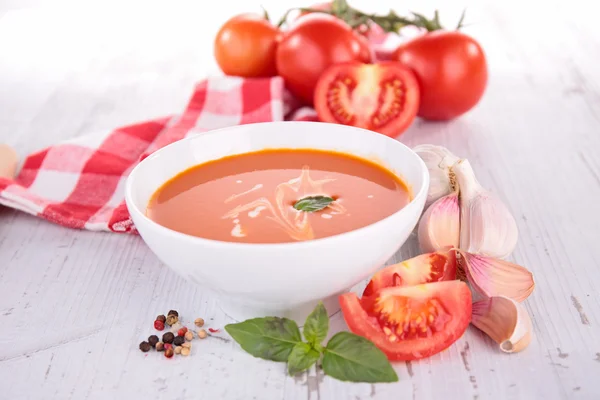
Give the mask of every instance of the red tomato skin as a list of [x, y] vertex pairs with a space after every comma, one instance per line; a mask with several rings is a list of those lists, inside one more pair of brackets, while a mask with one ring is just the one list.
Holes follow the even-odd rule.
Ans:
[[421, 89], [421, 102], [418, 115], [424, 119], [441, 121], [450, 120], [464, 114], [475, 106], [484, 94], [488, 79], [487, 63], [485, 55], [480, 44], [468, 35], [455, 31], [434, 31], [411, 40], [399, 46], [392, 55], [393, 59], [411, 68], [418, 78]]
[[[343, 314], [344, 319], [351, 332], [369, 339], [387, 356], [390, 361], [409, 361], [427, 358], [448, 348], [463, 335], [471, 321], [472, 307], [472, 299], [470, 290], [464, 282], [457, 280], [424, 284], [424, 286], [434, 287], [439, 291], [450, 291], [444, 304], [454, 314], [451, 323], [451, 328], [435, 334], [430, 338], [423, 338], [408, 340], [400, 340], [392, 343], [386, 337], [375, 315], [371, 314], [362, 306], [373, 302], [364, 297], [360, 300], [353, 291], [339, 296], [339, 301]], [[403, 288], [390, 288], [385, 290], [394, 290]]]
[[368, 63], [372, 61], [372, 53], [366, 39], [353, 31], [347, 24], [331, 15], [320, 13], [312, 13], [301, 18], [292, 26], [290, 30], [284, 33], [278, 46], [276, 54], [276, 64], [279, 75], [283, 77], [287, 87], [295, 96], [308, 105], [313, 105], [314, 90], [320, 75], [331, 65], [344, 62], [353, 61]]
[[275, 58], [277, 46], [280, 36], [280, 31], [260, 15], [247, 13], [235, 16], [228, 20], [220, 29], [215, 38], [214, 45], [214, 55], [218, 65], [226, 75], [246, 77], [269, 77], [277, 75]]
[[[370, 124], [366, 124], [362, 121], [348, 124], [358, 127], [375, 131], [390, 137], [396, 137], [403, 133], [412, 123], [417, 113], [419, 104], [419, 91], [418, 82], [413, 72], [409, 69], [396, 62], [383, 62], [375, 64], [366, 64], [358, 62], [348, 62], [331, 65], [322, 73], [316, 85], [313, 103], [321, 122], [342, 123], [336, 119], [328, 105], [328, 92], [330, 83], [342, 76], [347, 76], [353, 78], [357, 85], [361, 85], [360, 77], [365, 75], [360, 70], [366, 68], [379, 78], [378, 83], [393, 77], [402, 81], [404, 88], [404, 107], [399, 115], [387, 124], [377, 127]], [[382, 87], [376, 87], [369, 90], [375, 103]], [[359, 115], [361, 110], [353, 110]]]

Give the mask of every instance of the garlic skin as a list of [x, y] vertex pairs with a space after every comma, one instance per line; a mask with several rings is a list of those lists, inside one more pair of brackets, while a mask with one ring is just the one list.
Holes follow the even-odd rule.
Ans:
[[469, 161], [465, 159], [455, 164], [452, 169], [455, 174], [460, 191], [461, 220], [460, 225], [460, 248], [465, 251], [495, 258], [506, 258], [511, 254], [516, 246], [518, 238], [518, 231], [516, 220], [503, 202], [497, 197], [482, 187], [477, 180]]
[[475, 291], [486, 297], [505, 296], [518, 302], [522, 302], [533, 292], [535, 285], [532, 273], [524, 267], [518, 265], [504, 260], [487, 257], [466, 252], [462, 250], [457, 250], [461, 257], [460, 264], [465, 270], [467, 279]]
[[439, 199], [429, 206], [421, 218], [418, 227], [418, 240], [422, 252], [427, 253], [456, 248], [459, 246], [460, 232], [460, 211], [458, 190]]
[[509, 298], [502, 296], [493, 297], [473, 303], [472, 308], [472, 318], [471, 323], [476, 327], [484, 332], [499, 344], [500, 350], [506, 353], [513, 353], [521, 351], [527, 347], [531, 341], [532, 335], [532, 325], [530, 317], [523, 305]]
[[459, 161], [459, 158], [444, 147], [428, 144], [423, 144], [414, 147], [412, 150], [425, 162], [430, 174], [430, 184], [425, 208], [440, 198], [454, 192], [454, 177], [451, 168], [455, 163]]

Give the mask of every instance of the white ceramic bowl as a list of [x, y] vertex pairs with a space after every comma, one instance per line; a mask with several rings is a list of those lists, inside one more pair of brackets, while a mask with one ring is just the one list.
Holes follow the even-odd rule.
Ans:
[[[413, 151], [398, 141], [374, 132], [342, 125], [311, 122], [270, 122], [236, 126], [190, 136], [160, 149], [139, 163], [129, 175], [126, 186], [126, 202], [133, 221], [143, 239], [160, 260], [186, 279], [214, 292], [224, 312], [237, 321], [260, 316], [285, 316], [301, 323], [319, 300], [323, 300], [330, 315], [339, 310], [337, 296], [375, 272], [393, 255], [406, 240], [416, 225], [424, 207], [429, 184], [429, 176], [426, 166]], [[311, 241], [276, 244], [253, 244], [225, 242], [194, 237], [165, 228], [144, 215], [151, 195], [166, 181], [189, 167], [225, 156], [259, 150], [266, 148], [308, 148], [343, 151], [376, 161], [401, 177], [413, 190], [413, 199], [407, 206], [388, 217], [365, 227], [341, 234]]]

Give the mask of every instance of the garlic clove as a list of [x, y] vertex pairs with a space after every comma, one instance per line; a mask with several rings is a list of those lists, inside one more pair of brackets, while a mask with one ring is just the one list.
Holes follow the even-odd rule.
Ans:
[[465, 251], [496, 258], [505, 258], [510, 255], [516, 246], [518, 237], [518, 231], [516, 220], [503, 202], [493, 194], [481, 187], [476, 178], [472, 168], [468, 160], [460, 160], [453, 168], [460, 191], [460, 211], [461, 217], [460, 228], [461, 232], [460, 239], [460, 248]]
[[459, 247], [460, 231], [460, 212], [458, 191], [442, 197], [429, 206], [421, 218], [418, 227], [418, 238], [420, 247], [423, 253], [427, 253]]
[[520, 302], [526, 299], [533, 291], [535, 284], [532, 273], [525, 268], [516, 264], [503, 260], [470, 253], [462, 250], [457, 250], [461, 256], [461, 265], [465, 270], [468, 281], [478, 293], [487, 297], [504, 296]]
[[17, 166], [18, 162], [18, 157], [16, 152], [9, 146], [5, 144], [0, 144], [0, 178], [14, 179], [16, 175]]
[[425, 163], [430, 173], [430, 185], [425, 207], [431, 204], [438, 199], [453, 192], [455, 184], [453, 173], [451, 169], [452, 165], [459, 161], [459, 158], [444, 147], [427, 144], [423, 144], [415, 147], [413, 149]]
[[532, 325], [530, 317], [523, 305], [509, 298], [502, 296], [493, 297], [473, 303], [472, 308], [472, 318], [471, 323], [476, 327], [484, 332], [499, 344], [500, 350], [507, 353], [519, 352], [527, 347], [531, 341], [532, 333]]

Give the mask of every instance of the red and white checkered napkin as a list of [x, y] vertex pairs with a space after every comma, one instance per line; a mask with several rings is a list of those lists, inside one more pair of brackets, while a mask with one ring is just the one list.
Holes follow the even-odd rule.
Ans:
[[[122, 232], [136, 232], [124, 202], [124, 185], [128, 174], [143, 158], [164, 146], [187, 136], [191, 131], [195, 133], [235, 125], [260, 122], [288, 120], [318, 120], [313, 108], [301, 107], [285, 89], [281, 77], [249, 79], [234, 77], [215, 77], [202, 82], [197, 85], [183, 114], [166, 117], [122, 127], [110, 132], [102, 132], [79, 137], [53, 146], [28, 156], [25, 160], [19, 175], [14, 181], [0, 177], [0, 204], [17, 209], [67, 227], [83, 229]], [[369, 37], [377, 59], [386, 59], [390, 50], [397, 44], [400, 37], [373, 30]]]
[[21, 210], [67, 227], [94, 230], [108, 230], [116, 232], [135, 232], [124, 201], [124, 185], [128, 174], [139, 161], [157, 149], [187, 136], [193, 129], [194, 133], [235, 125], [260, 122], [288, 120], [317, 120], [313, 109], [305, 107], [297, 108], [293, 99], [284, 88], [281, 77], [252, 79], [244, 79], [233, 77], [218, 77], [206, 80], [197, 85], [185, 110], [182, 115], [166, 117], [122, 127], [110, 132], [103, 132], [87, 135], [63, 142], [28, 156], [25, 160], [19, 175], [14, 181], [0, 178], [0, 204]]

